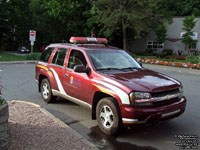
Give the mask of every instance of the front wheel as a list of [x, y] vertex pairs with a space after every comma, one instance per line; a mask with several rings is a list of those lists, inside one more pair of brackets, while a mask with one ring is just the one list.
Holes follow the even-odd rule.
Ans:
[[48, 79], [46, 78], [42, 80], [40, 87], [42, 98], [43, 98], [45, 102], [50, 103], [54, 101], [56, 97], [53, 96], [51, 91], [51, 87]]
[[121, 115], [119, 107], [117, 102], [114, 98], [109, 97], [101, 99], [97, 105], [96, 112], [96, 116], [98, 123], [99, 128], [105, 133], [109, 135], [115, 135], [119, 134], [122, 126]]

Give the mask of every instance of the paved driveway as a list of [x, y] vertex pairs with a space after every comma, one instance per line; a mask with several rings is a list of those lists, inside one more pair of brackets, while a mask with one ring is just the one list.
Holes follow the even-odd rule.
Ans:
[[[2, 83], [3, 87], [3, 93], [4, 97], [8, 100], [18, 99], [33, 102], [41, 105], [54, 115], [61, 119], [64, 122], [81, 134], [83, 136], [100, 148], [105, 149], [124, 149], [129, 150], [137, 149], [148, 150], [155, 149], [166, 150], [179, 149], [179, 146], [186, 144], [189, 146], [195, 146], [196, 142], [195, 141], [197, 136], [200, 137], [200, 115], [199, 111], [200, 105], [200, 71], [160, 66], [152, 65], [144, 65], [144, 67], [169, 75], [179, 80], [183, 83], [184, 89], [184, 94], [188, 100], [186, 111], [183, 115], [164, 124], [148, 126], [137, 126], [132, 129], [127, 129], [118, 137], [110, 137], [105, 135], [98, 129], [96, 121], [92, 121], [91, 118], [90, 111], [87, 110], [77, 105], [67, 101], [61, 99], [61, 100], [54, 104], [46, 104], [42, 99], [38, 91], [36, 83], [34, 78], [35, 74], [35, 65], [31, 64], [0, 64], [0, 79]], [[186, 140], [186, 136], [189, 137], [190, 141]], [[183, 138], [181, 143], [180, 138]]]

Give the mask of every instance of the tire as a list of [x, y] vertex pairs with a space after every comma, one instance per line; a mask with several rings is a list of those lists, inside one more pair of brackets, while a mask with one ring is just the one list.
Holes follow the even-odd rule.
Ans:
[[40, 87], [42, 98], [43, 98], [45, 102], [50, 103], [54, 102], [56, 98], [56, 97], [52, 95], [51, 87], [48, 79], [46, 78], [42, 80]]
[[122, 123], [120, 110], [117, 102], [114, 98], [110, 97], [106, 97], [108, 98], [104, 98], [99, 101], [96, 108], [96, 116], [99, 128], [106, 134], [111, 135], [118, 135], [120, 132], [122, 128]]

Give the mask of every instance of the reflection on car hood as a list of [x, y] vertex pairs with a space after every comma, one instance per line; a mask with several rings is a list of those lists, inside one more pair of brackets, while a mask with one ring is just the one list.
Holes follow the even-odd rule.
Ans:
[[122, 85], [126, 86], [130, 89], [134, 91], [138, 91], [155, 92], [162, 91], [177, 88], [180, 86], [180, 82], [170, 77], [163, 74], [159, 73], [149, 70], [137, 70], [139, 71], [131, 72], [121, 73], [117, 73], [113, 74], [113, 73], [106, 74], [106, 76], [113, 80], [120, 82]]

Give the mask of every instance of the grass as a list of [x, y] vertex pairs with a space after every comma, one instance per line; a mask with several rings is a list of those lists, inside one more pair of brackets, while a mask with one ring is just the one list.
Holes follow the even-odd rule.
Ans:
[[0, 62], [11, 61], [18, 61], [33, 60], [38, 60], [41, 54], [42, 53], [34, 53], [29, 55], [23, 56], [11, 54], [4, 53], [0, 53]]

